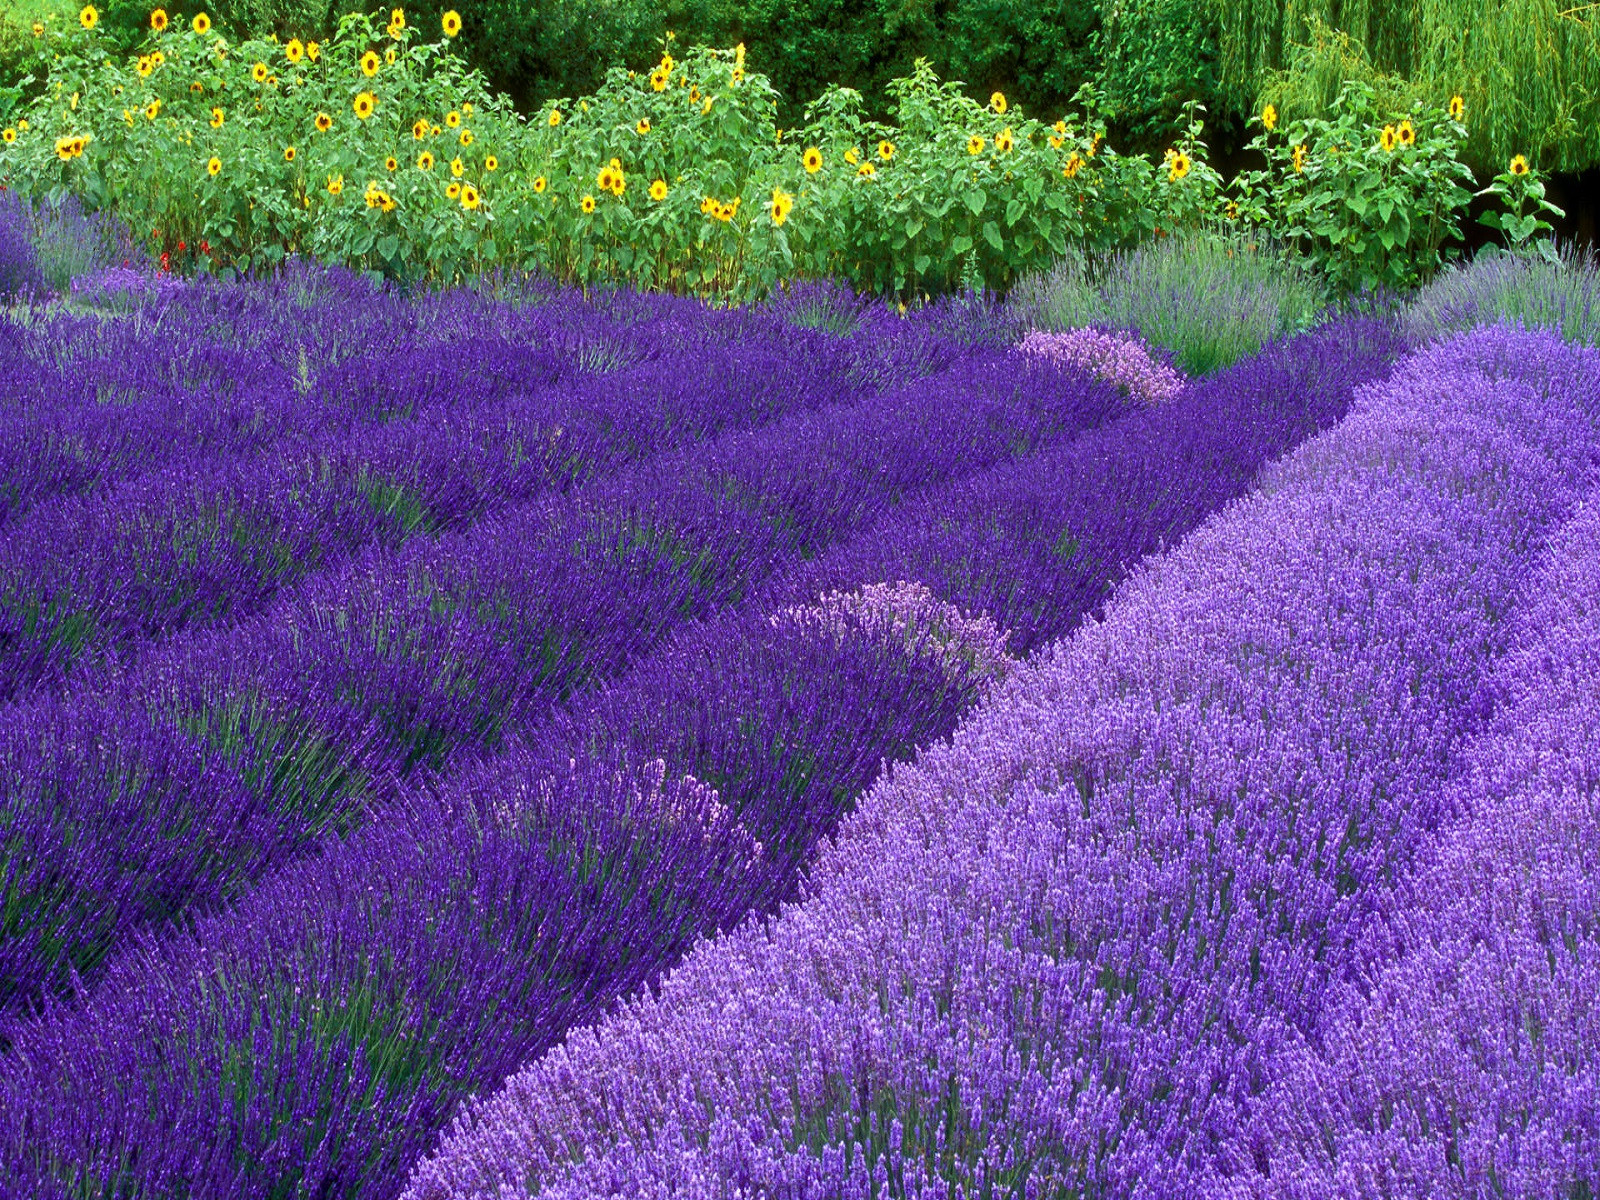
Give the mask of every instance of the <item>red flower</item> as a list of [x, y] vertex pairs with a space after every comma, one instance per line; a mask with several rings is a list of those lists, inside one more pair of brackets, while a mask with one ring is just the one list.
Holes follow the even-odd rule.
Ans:
[[205, 254], [209, 254], [211, 250], [208, 240], [203, 240], [200, 246], [201, 252]]
[[162, 273], [166, 273], [170, 271], [170, 254], [164, 251], [160, 256], [160, 269]]
[[185, 241], [181, 240], [177, 243], [177, 251], [182, 252], [186, 250], [186, 245]]

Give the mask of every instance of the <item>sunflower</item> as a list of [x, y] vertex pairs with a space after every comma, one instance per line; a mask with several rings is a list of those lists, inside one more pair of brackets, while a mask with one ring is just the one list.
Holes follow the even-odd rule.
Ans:
[[373, 51], [369, 50], [361, 57], [359, 65], [363, 74], [370, 78], [377, 74], [382, 64], [380, 57]]
[[580, 207], [583, 213], [588, 214], [594, 214], [596, 207], [596, 201], [592, 195], [585, 194], [580, 201]]
[[698, 104], [701, 99], [701, 94], [697, 86], [691, 86], [688, 95], [688, 99], [691, 104]]
[[191, 26], [195, 33], [203, 36], [210, 32], [211, 22], [209, 16], [204, 12], [200, 12], [192, 19]]
[[876, 172], [874, 165], [870, 162], [864, 162], [859, 165], [857, 173], [859, 177], [871, 178], [875, 176]]
[[1392, 152], [1397, 144], [1397, 134], [1394, 125], [1385, 125], [1380, 133], [1379, 146], [1387, 153]]
[[298, 64], [304, 55], [304, 47], [299, 38], [290, 40], [285, 47], [285, 56], [289, 63]]
[[71, 149], [71, 139], [63, 137], [56, 140], [54, 151], [57, 157], [64, 162], [69, 161], [73, 157]]
[[885, 139], [878, 143], [877, 151], [880, 158], [885, 161], [889, 161], [894, 157], [896, 150], [894, 143]]
[[1458, 122], [1463, 121], [1465, 111], [1464, 98], [1456, 93], [1449, 102], [1448, 111], [1451, 119]]
[[252, 66], [251, 73], [253, 80], [258, 83], [264, 83], [269, 73], [269, 69], [264, 62], [257, 62]]
[[191, 82], [189, 88], [190, 94], [201, 94], [205, 88], [200, 81], [196, 80]]
[[843, 156], [845, 162], [850, 165], [855, 166], [859, 161], [859, 155], [858, 151], [854, 146], [847, 150]]
[[542, 194], [545, 190], [547, 186], [547, 178], [541, 175], [534, 178], [532, 185], [533, 189], [536, 194]]
[[158, 7], [150, 14], [150, 25], [153, 31], [158, 33], [163, 32], [167, 29], [169, 22], [168, 15], [164, 9]]
[[397, 7], [392, 10], [389, 24], [397, 29], [404, 30], [406, 23], [403, 9]]
[[484, 168], [486, 172], [493, 173], [497, 171], [499, 165], [497, 157], [492, 154], [486, 156], [484, 163]]
[[284, 148], [283, 154], [284, 160], [291, 163], [295, 160], [296, 154], [296, 149], [293, 145]]
[[1063, 168], [1063, 175], [1068, 178], [1074, 178], [1084, 164], [1085, 159], [1076, 152], [1072, 152]]
[[460, 201], [463, 208], [472, 211], [476, 210], [480, 203], [480, 194], [474, 186], [468, 184], [461, 189]]
[[449, 10], [442, 15], [442, 29], [445, 36], [449, 38], [454, 38], [460, 33], [462, 26], [462, 21], [459, 13], [454, 10]]
[[659, 202], [663, 201], [667, 196], [669, 191], [668, 186], [664, 180], [658, 178], [652, 182], [648, 190], [649, 197], [652, 201]]
[[658, 68], [651, 73], [649, 78], [652, 89], [658, 93], [663, 92], [667, 87], [669, 80], [669, 74]]
[[136, 64], [136, 73], [142, 78], [147, 78], [152, 74], [155, 64], [148, 56], [140, 56]]
[[626, 189], [626, 182], [624, 174], [619, 168], [614, 171], [614, 176], [612, 189], [613, 195], [619, 198], [623, 195]]
[[144, 108], [144, 114], [148, 120], [154, 121], [159, 114], [162, 104], [161, 99], [154, 99]]
[[599, 171], [596, 182], [598, 187], [601, 191], [611, 191], [614, 184], [614, 171], [610, 166], [606, 166]]
[[823, 157], [819, 147], [807, 148], [802, 157], [802, 164], [807, 174], [815, 174], [820, 170], [823, 164]]
[[376, 99], [371, 92], [362, 92], [356, 96], [353, 102], [353, 110], [359, 119], [365, 120], [371, 116], [375, 108]]
[[85, 30], [93, 30], [97, 25], [99, 18], [98, 10], [92, 5], [87, 5], [79, 12], [79, 22]]
[[769, 209], [769, 214], [775, 226], [783, 226], [794, 206], [794, 198], [792, 194], [785, 192], [778, 188], [774, 188]]
[[735, 87], [742, 83], [744, 76], [744, 72], [742, 67], [735, 67], [730, 76], [730, 87]]
[[1511, 161], [1509, 167], [1510, 174], [1514, 176], [1522, 176], [1528, 174], [1530, 169], [1525, 156], [1518, 154]]
[[1292, 158], [1293, 168], [1297, 174], [1303, 172], [1307, 154], [1307, 150], [1304, 144], [1298, 144], [1294, 147]]
[[445, 193], [448, 198], [453, 200], [459, 197], [461, 189], [461, 184], [457, 181], [453, 181], [446, 186]]
[[459, 111], [452, 110], [447, 115], [444, 121], [445, 126], [451, 129], [456, 129], [461, 125], [462, 117]]
[[417, 160], [417, 166], [420, 170], [427, 171], [431, 171], [436, 163], [432, 153], [424, 151]]
[[212, 107], [211, 114], [209, 123], [212, 128], [221, 128], [225, 121], [225, 111], [220, 107]]
[[0, 132], [0, 141], [7, 145], [14, 144], [17, 139], [17, 130], [13, 127], [8, 127]]
[[428, 122], [424, 119], [419, 118], [412, 126], [412, 131], [414, 140], [422, 140], [427, 136], [428, 130]]
[[1169, 182], [1175, 182], [1185, 177], [1191, 169], [1191, 161], [1187, 155], [1182, 152], [1169, 152], [1168, 163], [1168, 176]]
[[474, 140], [474, 133], [469, 129], [463, 129], [460, 133], [458, 139], [460, 145], [464, 147], [468, 147], [472, 145]]
[[562, 115], [559, 110], [552, 109], [547, 119], [547, 123], [549, 127], [554, 128], [560, 125], [562, 121]]
[[223, 39], [218, 38], [213, 46], [213, 51], [218, 61], [225, 61], [228, 56], [228, 49], [226, 44]]
[[1269, 132], [1274, 130], [1278, 122], [1278, 114], [1275, 106], [1269, 103], [1264, 108], [1261, 115], [1261, 119], [1264, 129]]
[[1007, 127], [998, 134], [995, 139], [995, 148], [998, 153], [1008, 153], [1015, 147], [1015, 140], [1011, 129]]
[[310, 61], [314, 63], [318, 61], [320, 57], [320, 43], [316, 41], [309, 41], [306, 46], [306, 56]]
[[31, 28], [32, 33], [35, 38], [39, 38], [43, 36], [45, 31], [44, 23], [36, 21]]
[[209, 175], [214, 177], [221, 173], [222, 163], [219, 157], [213, 156], [207, 161], [206, 168]]
[[342, 194], [344, 184], [342, 175], [330, 176], [327, 183], [327, 190], [330, 195], [337, 196]]
[[1052, 133], [1048, 137], [1048, 144], [1053, 149], [1060, 149], [1064, 145], [1065, 139], [1062, 135]]
[[641, 135], [645, 135], [649, 133], [651, 129], [651, 124], [648, 118], [641, 118], [636, 124], [635, 129], [637, 134]]
[[397, 207], [397, 203], [392, 197], [385, 193], [382, 197], [381, 211], [386, 214], [391, 212]]
[[1415, 142], [1415, 132], [1411, 122], [1407, 119], [1402, 121], [1397, 131], [1398, 143], [1403, 147], [1412, 147]]
[[989, 106], [996, 114], [1004, 115], [1008, 107], [1008, 102], [1001, 91], [996, 91], [991, 94], [989, 101]]
[[333, 121], [330, 115], [325, 112], [320, 112], [315, 116], [314, 125], [318, 132], [326, 132], [331, 128]]
[[459, 156], [452, 159], [449, 165], [452, 175], [456, 178], [461, 178], [464, 174], [465, 169], [463, 160]]
[[390, 155], [385, 160], [385, 166], [386, 170], [392, 172], [397, 170], [399, 165], [397, 157]]
[[982, 153], [985, 143], [982, 136], [974, 135], [968, 139], [967, 148], [969, 155], [976, 156]]
[[712, 109], [714, 97], [708, 94], [703, 99], [700, 110], [703, 115], [708, 115]]

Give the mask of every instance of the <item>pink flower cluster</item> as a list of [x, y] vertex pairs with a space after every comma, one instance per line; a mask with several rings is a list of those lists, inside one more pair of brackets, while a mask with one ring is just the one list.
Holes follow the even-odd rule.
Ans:
[[1062, 332], [1030, 331], [1019, 344], [1023, 351], [1083, 367], [1101, 379], [1125, 389], [1131, 397], [1153, 405], [1173, 399], [1186, 381], [1181, 372], [1159, 360], [1135, 337], [1091, 328], [1076, 328]]

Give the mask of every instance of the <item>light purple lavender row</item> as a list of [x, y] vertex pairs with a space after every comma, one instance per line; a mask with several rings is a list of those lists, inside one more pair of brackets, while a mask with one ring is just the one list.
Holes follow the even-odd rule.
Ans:
[[1244, 1138], [1276, 1049], [1314, 1023], [1328, 988], [1347, 976], [1353, 939], [1411, 861], [1414, 816], [1441, 785], [1453, 752], [1483, 718], [1484, 694], [1522, 584], [1544, 543], [1594, 476], [1600, 360], [1546, 336], [1489, 329], [1420, 357], [1360, 399], [1355, 415], [1271, 472], [1261, 488], [1135, 577], [1105, 615], [1009, 683], [953, 742], [879, 784], [815, 867], [808, 901], [695, 952], [661, 987], [593, 1030], [578, 1033], [471, 1111], [412, 1180], [412, 1200], [475, 1196], [870, 1196], [1182, 1194], [1210, 1175], [1223, 1149]]
[[1540, 570], [1530, 576], [1512, 644], [1489, 683], [1498, 711], [1467, 745], [1434, 807], [1438, 827], [1421, 840], [1416, 871], [1398, 885], [1359, 943], [1349, 980], [1331, 992], [1304, 1038], [1292, 1040], [1272, 1064], [1270, 1085], [1228, 1163], [1230, 1177], [1211, 1179], [1208, 1194], [1301, 1197], [1579, 1196], [1600, 1182], [1600, 678], [1600, 492], [1591, 492], [1581, 512], [1552, 539]]

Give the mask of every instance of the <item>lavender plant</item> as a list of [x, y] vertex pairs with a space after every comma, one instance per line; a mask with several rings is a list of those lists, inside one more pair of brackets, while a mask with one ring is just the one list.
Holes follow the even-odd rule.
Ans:
[[1591, 345], [1600, 344], [1600, 269], [1593, 255], [1567, 244], [1554, 257], [1531, 251], [1508, 253], [1479, 252], [1470, 262], [1449, 268], [1410, 298], [1403, 310], [1402, 323], [1414, 345], [1444, 338], [1482, 324], [1505, 322], [1555, 330], [1568, 340]]

